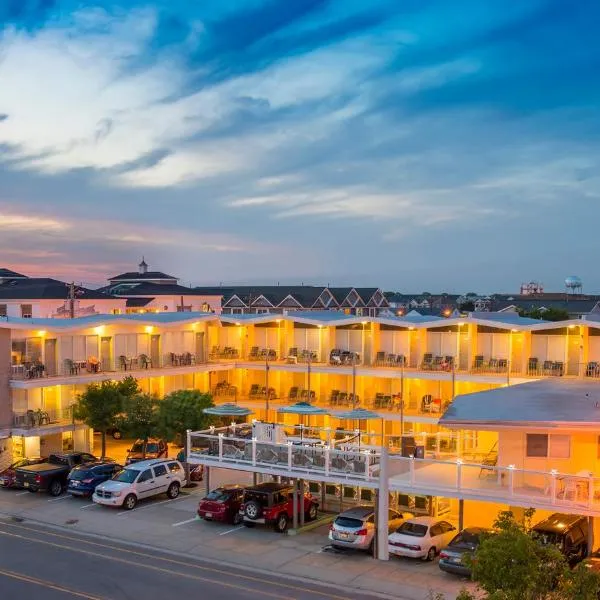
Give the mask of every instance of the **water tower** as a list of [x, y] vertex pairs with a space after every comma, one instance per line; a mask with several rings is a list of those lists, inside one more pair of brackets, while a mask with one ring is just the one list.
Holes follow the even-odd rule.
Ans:
[[576, 276], [570, 276], [565, 279], [565, 283], [566, 293], [573, 295], [578, 295], [582, 294], [583, 287], [583, 283], [580, 277]]

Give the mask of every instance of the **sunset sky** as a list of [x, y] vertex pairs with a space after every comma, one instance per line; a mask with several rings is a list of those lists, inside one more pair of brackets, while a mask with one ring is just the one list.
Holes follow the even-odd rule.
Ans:
[[566, 275], [581, 275], [585, 291], [600, 292], [598, 225], [600, 217], [600, 2], [588, 0], [203, 0], [120, 0], [89, 2], [66, 0], [3, 0], [0, 4], [0, 265], [33, 275], [48, 275], [101, 285], [108, 275], [135, 268], [143, 254], [150, 266], [181, 277], [183, 283], [298, 283], [372, 285], [403, 291], [517, 291], [522, 280], [542, 280], [548, 289], [561, 289]]

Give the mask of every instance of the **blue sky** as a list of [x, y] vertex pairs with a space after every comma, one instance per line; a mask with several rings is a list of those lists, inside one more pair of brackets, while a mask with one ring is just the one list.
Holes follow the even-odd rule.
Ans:
[[48, 274], [101, 284], [107, 275], [134, 267], [143, 253], [150, 265], [196, 283], [306, 283], [372, 285], [405, 291], [516, 291], [523, 280], [542, 280], [548, 289], [560, 289], [565, 275], [580, 275], [587, 291], [599, 291], [597, 226], [600, 216], [600, 36], [600, 3], [589, 0], [391, 0], [168, 0], [146, 1], [0, 0], [0, 263], [31, 274]]

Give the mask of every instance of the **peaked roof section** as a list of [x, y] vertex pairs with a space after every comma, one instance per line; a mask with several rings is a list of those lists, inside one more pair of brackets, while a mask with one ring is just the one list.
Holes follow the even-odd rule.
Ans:
[[177, 278], [159, 271], [150, 271], [143, 273], [137, 271], [133, 271], [114, 276], [108, 279], [110, 282], [123, 281], [157, 280], [173, 281], [175, 282], [179, 280]]
[[[16, 279], [0, 284], [0, 300], [31, 300], [54, 299], [65, 300], [69, 298], [69, 284], [52, 278], [24, 278], [22, 279]], [[76, 298], [80, 300], [83, 299], [91, 299], [104, 300], [111, 299], [111, 296], [98, 290], [93, 290], [76, 285]]]
[[16, 272], [6, 268], [0, 268], [0, 279], [20, 278], [19, 279], [27, 278], [27, 276]]
[[600, 427], [600, 397], [598, 393], [598, 384], [594, 382], [556, 378], [519, 384], [476, 393], [457, 396], [438, 422], [445, 427], [462, 427], [471, 429], [524, 428], [529, 429], [536, 428], [549, 429], [568, 426], [575, 428], [590, 428], [596, 430]]

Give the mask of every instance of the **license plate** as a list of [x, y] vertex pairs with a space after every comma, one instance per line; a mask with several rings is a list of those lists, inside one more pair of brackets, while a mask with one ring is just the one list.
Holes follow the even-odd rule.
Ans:
[[206, 513], [205, 514], [205, 518], [209, 519], [213, 517], [212, 513], [208, 512]]
[[348, 533], [338, 533], [336, 537], [341, 540], [346, 540], [350, 537]]
[[24, 482], [24, 484], [23, 484], [25, 488], [29, 487], [30, 484], [28, 482]]

